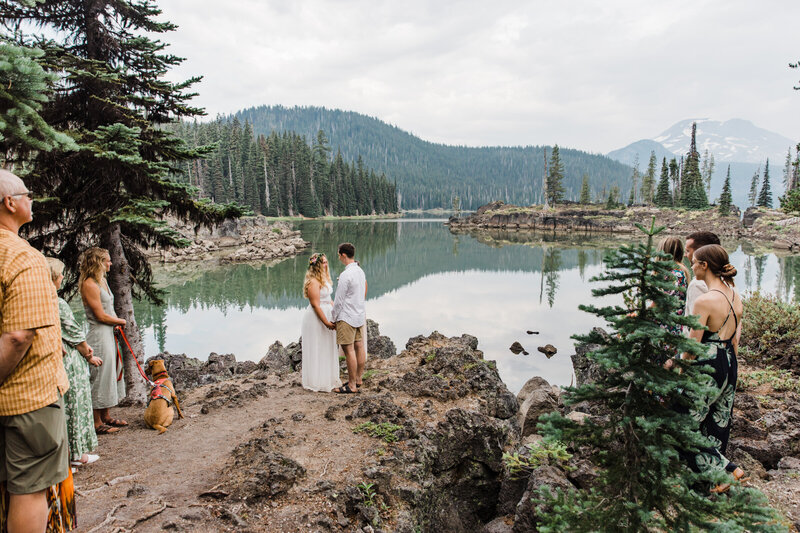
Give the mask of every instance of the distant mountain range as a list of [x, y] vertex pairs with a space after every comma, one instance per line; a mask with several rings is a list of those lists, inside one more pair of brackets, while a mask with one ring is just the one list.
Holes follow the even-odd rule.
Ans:
[[751, 180], [754, 173], [761, 172], [762, 179], [766, 159], [770, 161], [770, 182], [777, 207], [777, 197], [783, 193], [783, 172], [787, 151], [795, 146], [797, 142], [781, 135], [758, 127], [746, 120], [733, 119], [722, 122], [705, 119], [686, 119], [675, 124], [654, 138], [637, 141], [625, 147], [608, 153], [607, 157], [631, 166], [638, 159], [640, 169], [645, 168], [649, 160], [651, 152], [655, 152], [658, 160], [684, 157], [689, 151], [692, 123], [697, 122], [697, 148], [702, 157], [706, 150], [714, 156], [715, 166], [709, 197], [712, 201], [719, 196], [727, 169], [730, 164], [734, 203], [741, 207], [746, 207]]
[[[257, 134], [269, 135], [273, 131], [293, 131], [306, 136], [309, 142], [316, 139], [318, 130], [323, 130], [329, 138], [334, 154], [340, 149], [346, 161], [362, 158], [365, 166], [386, 174], [389, 179], [397, 182], [401, 209], [446, 207], [450, 209], [454, 197], [458, 195], [463, 209], [474, 209], [490, 201], [497, 200], [522, 205], [542, 202], [545, 151], [549, 160], [553, 147], [532, 146], [518, 147], [478, 147], [452, 146], [428, 142], [375, 118], [353, 112], [315, 107], [260, 106], [239, 111], [233, 116], [243, 123], [249, 122]], [[597, 197], [617, 184], [623, 192], [629, 187], [632, 168], [605, 156], [561, 147], [560, 152], [565, 171], [563, 183], [568, 199], [578, 200], [584, 173], [588, 174], [593, 195]]]

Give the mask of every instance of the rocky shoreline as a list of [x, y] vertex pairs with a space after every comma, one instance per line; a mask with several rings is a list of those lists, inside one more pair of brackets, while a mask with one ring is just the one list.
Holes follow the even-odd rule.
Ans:
[[302, 239], [300, 231], [293, 229], [292, 225], [284, 221], [272, 221], [262, 216], [255, 216], [226, 220], [210, 229], [186, 224], [174, 219], [169, 220], [168, 224], [192, 243], [185, 248], [151, 249], [149, 258], [166, 263], [176, 263], [188, 261], [201, 261], [214, 260], [222, 262], [235, 262], [260, 261], [293, 256], [310, 244]]
[[778, 210], [750, 207], [740, 219], [738, 209], [730, 216], [723, 217], [714, 209], [695, 211], [679, 209], [661, 209], [653, 207], [634, 207], [608, 210], [598, 206], [567, 205], [556, 209], [548, 209], [541, 206], [520, 207], [499, 202], [493, 202], [480, 207], [476, 212], [464, 217], [451, 217], [447, 223], [453, 232], [474, 229], [492, 229], [587, 233], [632, 234], [637, 232], [636, 224], [649, 224], [655, 215], [657, 225], [666, 226], [668, 234], [683, 235], [700, 230], [712, 231], [723, 237], [745, 238], [761, 241], [776, 249], [800, 253], [800, 217], [789, 216]]
[[[187, 415], [162, 436], [145, 427], [136, 408], [119, 409], [132, 423], [123, 441], [111, 435], [101, 437], [101, 461], [82, 468], [75, 480], [79, 494], [92, 494], [91, 509], [78, 499], [88, 531], [102, 523], [108, 528], [136, 526], [136, 531], [315, 531], [404, 532], [430, 531], [502, 533], [536, 531], [536, 516], [531, 496], [543, 484], [564, 489], [590, 486], [594, 477], [592, 466], [575, 455], [566, 462], [545, 461], [535, 468], [519, 471], [509, 467], [508, 456], [528, 457], [541, 439], [535, 428], [539, 415], [556, 410], [576, 420], [592, 416], [591, 409], [568, 410], [561, 400], [562, 390], [535, 376], [515, 396], [500, 379], [494, 362], [485, 359], [474, 336], [446, 337], [437, 333], [410, 338], [400, 354], [373, 322], [369, 326], [369, 357], [362, 393], [354, 395], [315, 394], [300, 387], [300, 343], [272, 344], [261, 362], [237, 362], [232, 354], [212, 354], [205, 362], [182, 355], [163, 354]], [[796, 529], [800, 524], [800, 391], [783, 391], [745, 381], [738, 395], [732, 443], [733, 457], [752, 474], [752, 483], [763, 489]], [[592, 377], [586, 354], [590, 347], [581, 347], [573, 357], [579, 383]]]

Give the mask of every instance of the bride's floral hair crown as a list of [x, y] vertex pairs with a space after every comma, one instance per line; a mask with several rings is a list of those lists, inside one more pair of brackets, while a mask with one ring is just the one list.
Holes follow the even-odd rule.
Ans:
[[325, 257], [325, 253], [316, 253], [311, 255], [309, 259], [309, 265], [311, 266], [315, 266], [320, 262], [321, 258]]

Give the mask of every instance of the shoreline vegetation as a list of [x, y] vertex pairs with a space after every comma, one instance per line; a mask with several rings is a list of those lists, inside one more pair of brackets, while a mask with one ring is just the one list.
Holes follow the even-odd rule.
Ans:
[[749, 207], [740, 219], [737, 213], [722, 217], [716, 209], [700, 210], [677, 209], [639, 206], [611, 209], [598, 205], [569, 204], [552, 208], [541, 205], [518, 206], [496, 201], [484, 205], [473, 213], [463, 217], [453, 216], [447, 222], [451, 231], [478, 229], [502, 229], [508, 231], [551, 231], [581, 233], [633, 234], [637, 232], [636, 224], [646, 224], [655, 216], [656, 224], [665, 226], [667, 234], [684, 235], [700, 229], [713, 232], [723, 237], [733, 237], [753, 240], [768, 244], [771, 248], [795, 253], [800, 252], [800, 217], [786, 214], [779, 210], [757, 207]]

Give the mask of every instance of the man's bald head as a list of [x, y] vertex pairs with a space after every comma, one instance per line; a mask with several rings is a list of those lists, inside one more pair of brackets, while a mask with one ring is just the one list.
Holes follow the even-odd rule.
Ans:
[[0, 201], [6, 197], [19, 194], [28, 191], [23, 181], [17, 176], [11, 172], [0, 168]]

